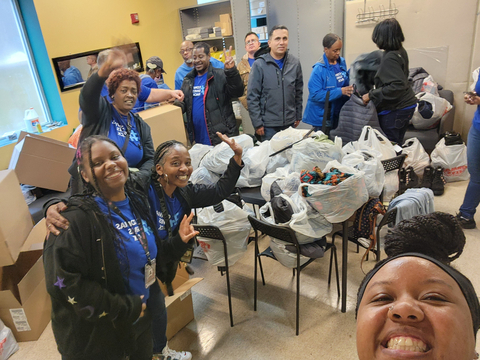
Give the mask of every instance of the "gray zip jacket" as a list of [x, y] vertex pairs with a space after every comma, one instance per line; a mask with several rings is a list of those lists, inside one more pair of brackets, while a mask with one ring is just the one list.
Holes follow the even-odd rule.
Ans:
[[255, 129], [259, 128], [263, 126], [268, 127], [291, 125], [297, 120], [302, 120], [303, 82], [303, 76], [300, 61], [292, 55], [288, 55], [288, 50], [285, 55], [283, 68], [281, 70], [270, 53], [265, 54], [256, 59], [251, 69], [248, 84], [247, 102], [249, 114]]

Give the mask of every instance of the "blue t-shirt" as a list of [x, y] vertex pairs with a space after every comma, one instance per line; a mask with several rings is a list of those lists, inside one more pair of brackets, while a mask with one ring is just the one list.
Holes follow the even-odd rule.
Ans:
[[255, 60], [255, 59], [248, 58], [248, 62], [250, 66], [251, 67], [252, 67]]
[[281, 70], [282, 69], [283, 69], [284, 62], [284, 58], [280, 59], [281, 60], [274, 59], [277, 64]]
[[[153, 185], [151, 185], [149, 189], [149, 199], [152, 217], [155, 219], [155, 224], [156, 224], [159, 236], [161, 239], [165, 239], [168, 237], [168, 233], [165, 227], [165, 221], [161, 209], [160, 200], [159, 200]], [[185, 213], [180, 201], [174, 194], [173, 198], [166, 196], [165, 197], [168, 212], [170, 216], [170, 225], [172, 233], [176, 232], [181, 221]]]
[[[125, 266], [129, 266], [128, 278], [123, 270], [122, 275], [127, 288], [130, 294], [139, 295], [144, 295], [143, 303], [149, 298], [149, 289], [145, 289], [145, 275], [144, 270], [147, 263], [147, 257], [144, 249], [139, 239], [140, 228], [137, 223], [137, 220], [131, 208], [130, 203], [128, 198], [122, 201], [112, 203], [117, 206], [124, 218], [128, 220], [128, 223], [119, 215], [111, 209], [109, 213], [109, 207], [100, 197], [96, 197], [95, 200], [104, 214], [108, 217], [110, 216], [114, 227], [119, 231], [124, 248], [116, 248], [117, 256], [119, 260], [120, 267]], [[157, 255], [157, 248], [153, 231], [150, 229], [145, 220], [141, 220], [146, 235], [151, 259], [155, 259]], [[125, 253], [128, 259], [124, 259]]]
[[[479, 131], [480, 131], [480, 104], [478, 107], [477, 105], [477, 109], [475, 112], [474, 117], [472, 123], [476, 130]], [[480, 95], [480, 76], [475, 87], [475, 92]]]
[[122, 115], [112, 106], [112, 114], [113, 116], [109, 131], [108, 136], [111, 139], [122, 149], [125, 142], [127, 132], [128, 116], [132, 125], [129, 139], [129, 143], [124, 154], [129, 167], [138, 167], [138, 165], [143, 158], [143, 149], [141, 143], [140, 136], [137, 129], [136, 121], [131, 114], [127, 116]]
[[74, 66], [70, 66], [69, 68], [65, 70], [64, 75], [62, 78], [63, 84], [65, 86], [71, 85], [84, 82], [80, 71]]
[[[143, 77], [142, 76], [141, 83], [142, 86], [150, 89], [154, 89], [158, 88], [156, 82], [149, 76], [147, 75]], [[146, 108], [145, 103], [145, 101], [141, 101], [138, 97], [134, 108], [137, 111], [141, 111], [149, 107], [157, 106], [159, 103], [157, 102], [148, 104]]]
[[[192, 71], [194, 66], [190, 67], [184, 63], [177, 69], [177, 70], [175, 74], [175, 90], [180, 90], [184, 79], [187, 74], [191, 71]], [[214, 68], [224, 68], [224, 63], [212, 57], [211, 56], [210, 61], [210, 62]]]
[[207, 82], [207, 77], [208, 73], [206, 71], [205, 74], [201, 76], [196, 76], [194, 81], [193, 92], [192, 117], [193, 121], [195, 142], [201, 144], [207, 145], [211, 145], [211, 142], [208, 133], [205, 116], [204, 107], [204, 98]]

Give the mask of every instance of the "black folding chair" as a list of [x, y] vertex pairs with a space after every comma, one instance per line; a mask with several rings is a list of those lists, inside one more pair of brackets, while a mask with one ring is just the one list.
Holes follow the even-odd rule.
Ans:
[[[230, 321], [231, 327], [234, 326], [233, 322], [232, 305], [231, 298], [230, 279], [229, 275], [228, 254], [226, 241], [221, 231], [218, 227], [211, 225], [201, 225], [193, 224], [195, 230], [199, 232], [198, 236], [211, 239], [222, 241], [224, 249], [225, 262], [225, 266], [219, 266], [217, 267], [220, 272], [222, 277], [226, 273], [228, 300], [229, 307]], [[200, 259], [207, 260], [202, 258]]]
[[[296, 249], [296, 257], [297, 259], [296, 266], [293, 270], [293, 275], [297, 274], [296, 281], [296, 335], [299, 335], [299, 307], [300, 285], [300, 271], [316, 259], [312, 258], [302, 265], [300, 263], [300, 246], [298, 242], [294, 231], [289, 227], [270, 224], [249, 215], [248, 218], [255, 232], [255, 259], [254, 282], [254, 311], [257, 311], [257, 260], [260, 264], [261, 273], [263, 285], [265, 285], [263, 270], [260, 257], [265, 256], [277, 260], [270, 247], [261, 253], [259, 253], [258, 242], [258, 232], [261, 232], [274, 238], [288, 242], [294, 245]], [[340, 298], [340, 292], [336, 246], [332, 243], [327, 243], [326, 250], [331, 250], [328, 281], [328, 285], [330, 286], [333, 257], [335, 260], [335, 266], [337, 285], [337, 293]]]

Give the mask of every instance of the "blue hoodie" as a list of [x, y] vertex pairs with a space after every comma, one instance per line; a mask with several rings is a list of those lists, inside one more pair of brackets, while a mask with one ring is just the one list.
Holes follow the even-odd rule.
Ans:
[[[337, 81], [333, 67], [329, 63], [324, 53], [322, 59], [313, 66], [313, 70], [308, 83], [309, 94], [307, 103], [302, 121], [313, 126], [322, 126], [323, 120], [325, 101], [327, 91], [330, 91], [329, 102], [330, 102], [332, 119], [337, 120], [333, 123], [338, 124], [338, 115], [343, 104], [348, 100], [347, 96], [342, 95], [341, 88], [337, 87]], [[344, 86], [349, 86], [349, 73], [347, 70], [345, 59], [340, 56], [338, 60], [341, 70], [346, 72], [346, 80]]]

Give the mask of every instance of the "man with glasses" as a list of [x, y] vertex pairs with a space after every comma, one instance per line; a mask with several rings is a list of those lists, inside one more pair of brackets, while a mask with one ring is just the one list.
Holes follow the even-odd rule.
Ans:
[[[184, 41], [181, 45], [179, 53], [182, 57], [184, 59], [184, 63], [178, 68], [175, 74], [175, 90], [180, 90], [182, 86], [183, 80], [188, 73], [193, 70], [193, 52], [194, 44], [190, 41]], [[210, 61], [213, 67], [224, 69], [224, 63], [214, 58], [211, 58]]]
[[238, 66], [238, 70], [243, 81], [244, 85], [244, 94], [239, 99], [243, 106], [248, 110], [247, 97], [247, 88], [251, 67], [255, 59], [254, 55], [260, 47], [260, 42], [258, 37], [256, 33], [252, 32], [248, 32], [245, 37], [245, 49], [247, 52], [242, 58]]
[[223, 50], [225, 62], [224, 69], [214, 68], [211, 62], [209, 45], [204, 42], [200, 42], [195, 45], [193, 52], [193, 70], [186, 75], [181, 88], [185, 96], [184, 101], [175, 101], [174, 104], [181, 107], [186, 116], [186, 127], [191, 144], [197, 143], [207, 145], [216, 145], [222, 142], [216, 133], [219, 132], [230, 137], [238, 135], [238, 131], [232, 105], [232, 98], [236, 98], [242, 95], [244, 90], [243, 83], [231, 54], [232, 47], [227, 51]]
[[249, 78], [247, 99], [249, 114], [257, 135], [262, 137], [262, 140], [270, 140], [274, 134], [291, 126], [297, 127], [302, 118], [303, 84], [303, 78], [301, 66], [299, 59], [288, 53], [288, 44], [289, 36], [288, 29], [282, 25], [276, 25], [270, 30], [268, 43], [270, 52], [258, 57], [253, 64]]

